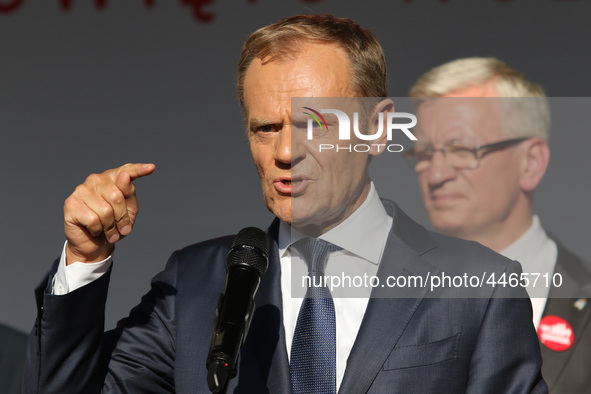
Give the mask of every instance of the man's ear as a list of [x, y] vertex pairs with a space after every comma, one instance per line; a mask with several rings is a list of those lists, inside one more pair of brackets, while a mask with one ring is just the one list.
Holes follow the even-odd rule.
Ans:
[[394, 102], [390, 99], [384, 99], [377, 104], [374, 108], [371, 115], [370, 120], [370, 124], [372, 125], [372, 129], [378, 130], [380, 121], [379, 113], [383, 113], [381, 120], [382, 120], [382, 129], [383, 131], [380, 137], [374, 141], [371, 141], [369, 153], [370, 155], [375, 156], [381, 154], [386, 148], [388, 142], [387, 137], [387, 113], [394, 112]]
[[540, 138], [535, 137], [524, 141], [525, 147], [525, 154], [523, 162], [523, 170], [520, 181], [521, 189], [527, 192], [531, 192], [535, 190], [541, 181], [545, 173], [549, 163], [550, 155], [550, 150], [546, 142]]

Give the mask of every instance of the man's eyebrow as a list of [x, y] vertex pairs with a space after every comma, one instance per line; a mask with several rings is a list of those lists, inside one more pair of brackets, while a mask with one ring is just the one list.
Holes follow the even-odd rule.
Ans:
[[276, 122], [275, 122], [263, 117], [253, 117], [249, 118], [249, 129], [252, 130], [257, 128], [263, 125], [269, 125], [282, 124], [282, 121]]

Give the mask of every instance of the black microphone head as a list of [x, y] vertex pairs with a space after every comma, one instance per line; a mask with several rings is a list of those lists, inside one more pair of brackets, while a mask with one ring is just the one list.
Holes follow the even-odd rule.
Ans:
[[255, 227], [248, 227], [243, 229], [238, 233], [233, 242], [227, 258], [227, 270], [233, 266], [238, 264], [250, 266], [259, 272], [262, 278], [268, 267], [269, 242], [267, 235], [263, 230]]

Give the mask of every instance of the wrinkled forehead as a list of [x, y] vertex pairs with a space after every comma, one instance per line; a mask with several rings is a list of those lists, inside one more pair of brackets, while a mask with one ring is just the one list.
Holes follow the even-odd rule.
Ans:
[[417, 125], [415, 129], [420, 144], [440, 145], [455, 141], [462, 143], [468, 143], [479, 144], [498, 140], [504, 135], [501, 126], [504, 115], [498, 98], [482, 97], [443, 97], [427, 99], [421, 102], [417, 109]]
[[[272, 111], [274, 107], [291, 108], [291, 102], [292, 98], [305, 97], [315, 98], [322, 97], [349, 97], [353, 95], [350, 88], [351, 76], [348, 60], [344, 51], [335, 45], [327, 44], [308, 44], [302, 46], [296, 56], [288, 60], [279, 60], [267, 61], [256, 58], [248, 67], [244, 81], [244, 108], [247, 116], [269, 116], [260, 112]], [[313, 102], [309, 106], [314, 106]]]

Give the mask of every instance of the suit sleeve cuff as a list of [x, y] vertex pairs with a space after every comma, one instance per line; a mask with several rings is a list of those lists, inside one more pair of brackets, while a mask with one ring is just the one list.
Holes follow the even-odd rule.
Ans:
[[64, 245], [56, 273], [53, 278], [52, 283], [52, 294], [57, 295], [64, 295], [90, 283], [104, 275], [108, 271], [112, 264], [112, 255], [100, 262], [90, 263], [74, 262], [66, 267], [65, 249], [67, 242]]

